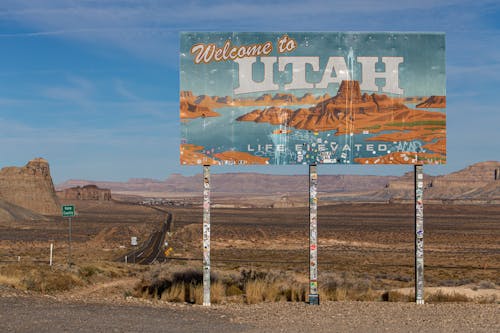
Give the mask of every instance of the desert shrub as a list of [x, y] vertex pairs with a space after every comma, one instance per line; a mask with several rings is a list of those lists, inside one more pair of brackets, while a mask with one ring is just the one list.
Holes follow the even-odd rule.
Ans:
[[446, 302], [467, 302], [471, 300], [466, 296], [462, 294], [456, 292], [450, 293], [444, 293], [443, 291], [439, 290], [438, 291], [434, 293], [429, 295], [426, 297], [426, 301], [431, 303]]
[[267, 285], [267, 284], [264, 280], [260, 279], [253, 279], [255, 280], [250, 280], [245, 283], [245, 299], [246, 303], [251, 304], [259, 303], [265, 300], [265, 296], [264, 295], [266, 291]]
[[[212, 284], [211, 285], [211, 293], [210, 297], [211, 303], [217, 304], [222, 302], [226, 295], [226, 289], [224, 284], [220, 282], [216, 282]], [[199, 285], [200, 288], [203, 292], [203, 286]]]
[[398, 292], [400, 291], [387, 291], [383, 293], [381, 297], [383, 301], [392, 302], [414, 302], [415, 298], [414, 293], [409, 293], [409, 294]]
[[478, 298], [477, 301], [478, 303], [483, 304], [493, 304], [497, 303], [497, 296], [494, 294], [490, 295], [484, 296]]
[[243, 294], [243, 291], [239, 288], [237, 284], [230, 284], [230, 285], [226, 287], [226, 295], [229, 296], [238, 296]]
[[166, 289], [160, 294], [161, 300], [163, 300], [171, 302], [185, 302], [186, 300], [186, 286], [182, 281], [181, 283], [177, 283], [173, 284], [168, 288]]
[[[201, 270], [197, 270], [193, 269], [190, 268], [182, 271], [173, 273], [172, 278], [172, 282], [175, 283], [183, 282], [186, 283], [199, 284], [203, 282], [203, 274]], [[213, 276], [211, 276], [211, 281], [213, 278]]]
[[490, 281], [480, 281], [479, 284], [479, 289], [496, 289], [496, 284]]
[[249, 270], [243, 269], [240, 273], [240, 283], [244, 285], [245, 284], [250, 281], [254, 281], [259, 280], [264, 281], [273, 282], [277, 279], [279, 274], [275, 274], [275, 273], [269, 271], [267, 272], [250, 269]]
[[471, 279], [457, 279], [459, 280], [453, 279], [445, 279], [447, 280], [442, 280], [438, 281], [438, 284], [439, 286], [450, 287], [460, 286], [469, 284], [473, 282]]
[[95, 275], [102, 274], [103, 272], [103, 270], [97, 267], [90, 265], [88, 266], [84, 266], [79, 268], [78, 271], [78, 275], [82, 278], [87, 281], [90, 281], [92, 277], [97, 276]]
[[295, 282], [287, 283], [283, 284], [280, 288], [280, 292], [278, 298], [278, 300], [286, 301], [291, 302], [305, 302], [307, 293], [307, 285]]
[[378, 293], [374, 292], [372, 289], [370, 280], [366, 278], [357, 278], [353, 275], [349, 273], [344, 272], [341, 274], [329, 274], [322, 277], [319, 288], [319, 292], [322, 298], [327, 300], [338, 301], [353, 300], [357, 301], [374, 300], [378, 298]]
[[[192, 284], [191, 286], [190, 284], [190, 297], [189, 302], [192, 303], [201, 305], [203, 302], [204, 289], [202, 284], [195, 284], [197, 285]], [[214, 294], [213, 296], [215, 285], [211, 285], [211, 303], [215, 303], [214, 298]]]
[[[160, 271], [150, 272], [148, 276], [143, 277], [142, 281], [135, 286], [134, 291], [134, 295], [141, 297], [159, 299], [172, 302], [186, 302], [196, 304], [202, 304], [203, 300], [203, 274], [200, 270], [189, 268], [180, 271], [171, 273], [164, 277]], [[220, 302], [225, 295], [225, 286], [218, 282], [216, 275], [211, 275], [211, 297], [214, 303]]]
[[78, 277], [71, 273], [58, 271], [54, 271], [42, 269], [34, 269], [30, 271], [22, 278], [21, 283], [27, 291], [28, 290], [44, 293], [50, 293], [58, 291], [66, 291], [83, 284], [82, 282]]
[[251, 304], [263, 302], [271, 302], [282, 301], [297, 302], [306, 301], [307, 289], [307, 285], [304, 283], [300, 283], [296, 281], [288, 279], [277, 279], [276, 281], [274, 276], [271, 281], [260, 279], [248, 281], [244, 287], [244, 298], [246, 303]]

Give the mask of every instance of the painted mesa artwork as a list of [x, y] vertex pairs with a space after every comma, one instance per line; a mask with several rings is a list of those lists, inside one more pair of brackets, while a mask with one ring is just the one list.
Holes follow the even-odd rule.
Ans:
[[180, 34], [180, 109], [181, 131], [180, 160], [183, 165], [266, 164], [274, 165], [316, 164], [446, 164], [446, 116], [445, 35], [440, 33], [378, 33], [292, 32], [247, 33], [215, 32], [185, 32]]

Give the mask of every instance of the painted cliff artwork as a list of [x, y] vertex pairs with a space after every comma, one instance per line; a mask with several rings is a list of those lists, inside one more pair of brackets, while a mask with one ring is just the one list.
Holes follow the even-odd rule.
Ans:
[[319, 164], [446, 164], [446, 112], [445, 35], [441, 33], [267, 32], [254, 33], [210, 32], [186, 32], [180, 34], [180, 114], [181, 128], [180, 163], [186, 165], [266, 164], [272, 165]]

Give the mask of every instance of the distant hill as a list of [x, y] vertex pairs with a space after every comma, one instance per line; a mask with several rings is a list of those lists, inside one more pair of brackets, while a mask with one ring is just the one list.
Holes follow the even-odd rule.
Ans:
[[[425, 185], [424, 199], [429, 200], [451, 202], [469, 201], [471, 203], [500, 203], [500, 161], [490, 161], [475, 164], [456, 172], [441, 176], [435, 176], [425, 175], [424, 181]], [[318, 188], [323, 201], [376, 201], [380, 202], [413, 200], [413, 173], [410, 172], [400, 177], [394, 176], [334, 175], [319, 175]], [[212, 174], [212, 188], [214, 194], [247, 194], [280, 197], [285, 194], [307, 195], [308, 189], [308, 177], [304, 175], [275, 175], [251, 173]], [[58, 189], [91, 184], [111, 189], [113, 192], [134, 195], [140, 195], [146, 193], [155, 193], [159, 196], [163, 193], [166, 197], [174, 194], [197, 195], [201, 192], [201, 175], [185, 176], [178, 174], [174, 174], [165, 180], [145, 179], [132, 179], [126, 182], [115, 182], [76, 180], [70, 180], [58, 185]]]
[[[254, 173], [230, 173], [226, 174], [212, 174], [212, 188], [214, 192], [231, 193], [274, 194], [299, 192], [303, 193], [308, 191], [308, 175], [274, 175]], [[186, 176], [174, 174], [165, 180], [143, 179], [132, 179], [126, 182], [89, 181], [85, 180], [69, 180], [57, 186], [59, 190], [71, 187], [92, 184], [110, 189], [114, 192], [182, 192], [195, 193], [200, 192], [202, 175]], [[328, 193], [347, 192], [370, 191], [382, 188], [389, 182], [399, 177], [393, 176], [373, 176], [351, 175], [320, 175], [319, 190]]]
[[[424, 200], [457, 201], [468, 201], [472, 203], [500, 203], [500, 162], [496, 161], [488, 161], [474, 164], [464, 169], [442, 176], [432, 176], [426, 175], [424, 178], [424, 184], [425, 188], [424, 195]], [[382, 192], [376, 194], [394, 200], [413, 200], [413, 172], [410, 172], [396, 180], [391, 181]]]

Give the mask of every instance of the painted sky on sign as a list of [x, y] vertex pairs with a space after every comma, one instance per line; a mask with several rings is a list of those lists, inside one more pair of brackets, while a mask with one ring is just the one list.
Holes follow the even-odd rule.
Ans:
[[[178, 162], [179, 150], [178, 92], [179, 80], [179, 31], [437, 31], [446, 33], [447, 115], [448, 157], [446, 166], [426, 167], [426, 171], [436, 174], [457, 170], [471, 163], [487, 160], [500, 160], [498, 124], [500, 120], [498, 87], [500, 83], [500, 7], [499, 1], [432, 0], [375, 2], [366, 0], [335, 3], [328, 1], [240, 1], [138, 1], [3, 0], [0, 6], [0, 166], [23, 165], [32, 157], [41, 156], [50, 160], [54, 180], [58, 182], [71, 178], [102, 180], [125, 180], [132, 177], [164, 178], [175, 172], [190, 174], [202, 172], [199, 167], [180, 167]], [[324, 166], [318, 169], [320, 173], [398, 174], [408, 171], [409, 167]], [[281, 173], [308, 173], [305, 167], [226, 167], [213, 169], [217, 172], [250, 171]]]

